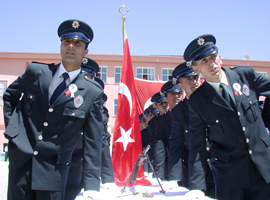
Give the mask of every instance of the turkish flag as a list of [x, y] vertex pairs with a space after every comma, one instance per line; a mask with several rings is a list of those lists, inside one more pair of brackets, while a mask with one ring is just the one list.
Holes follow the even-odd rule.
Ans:
[[[124, 45], [124, 52], [123, 59], [121, 76], [120, 80], [118, 96], [118, 101], [114, 132], [113, 137], [112, 157], [112, 161], [114, 173], [115, 183], [119, 186], [124, 186], [130, 176], [136, 162], [142, 152], [142, 147], [140, 127], [136, 93], [135, 89], [133, 72], [131, 59], [128, 42], [128, 40], [126, 37]], [[139, 168], [135, 185], [152, 185], [149, 181], [145, 179], [143, 172], [143, 168], [142, 164]]]

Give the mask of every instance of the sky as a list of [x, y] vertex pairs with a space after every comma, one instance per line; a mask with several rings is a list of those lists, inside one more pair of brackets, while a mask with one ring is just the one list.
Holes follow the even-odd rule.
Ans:
[[192, 40], [201, 35], [206, 34], [213, 34], [217, 41], [216, 45], [222, 58], [227, 59], [244, 59], [244, 55], [249, 55], [252, 60], [270, 61], [270, 53], [269, 49], [270, 39], [270, 15], [269, 10], [270, 4], [270, 0], [148, 0], [75, 0], [77, 1], [66, 0], [0, 0], [0, 18], [2, 19], [0, 33], [0, 52], [26, 52], [59, 53], [61, 44], [57, 33], [58, 26], [64, 21], [68, 19], [79, 19], [89, 24], [92, 28], [94, 32], [94, 39], [89, 45], [89, 54], [123, 54], [122, 15], [118, 10], [121, 5], [124, 5], [131, 10], [126, 14], [126, 29], [129, 40], [130, 51], [131, 55], [171, 55], [176, 56], [183, 55], [185, 48]]

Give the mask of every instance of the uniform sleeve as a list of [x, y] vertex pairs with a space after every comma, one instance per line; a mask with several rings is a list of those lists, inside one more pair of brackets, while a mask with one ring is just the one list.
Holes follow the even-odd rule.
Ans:
[[207, 161], [206, 140], [206, 126], [200, 117], [191, 104], [189, 104], [190, 113], [190, 128], [189, 149], [189, 182], [190, 190], [199, 189], [206, 190], [205, 176], [205, 172], [207, 167]]
[[26, 83], [28, 70], [26, 70], [24, 74], [21, 76], [20, 76], [11, 84], [9, 86], [6, 90], [3, 97], [4, 105], [4, 110], [3, 108], [4, 114], [5, 127], [7, 127], [9, 123], [11, 116], [13, 112], [19, 103], [21, 97], [24, 92], [26, 87]]
[[169, 167], [169, 180], [182, 180], [182, 161], [184, 142], [184, 129], [182, 125], [179, 120], [179, 116], [182, 114], [175, 115], [174, 112], [171, 112], [172, 119], [172, 123], [171, 136], [169, 150], [169, 157], [168, 161]]
[[101, 166], [102, 144], [102, 139], [103, 123], [102, 116], [101, 99], [103, 92], [101, 91], [96, 97], [93, 102], [89, 112], [89, 115], [84, 128], [84, 190], [94, 190], [99, 191], [100, 185], [100, 174]]

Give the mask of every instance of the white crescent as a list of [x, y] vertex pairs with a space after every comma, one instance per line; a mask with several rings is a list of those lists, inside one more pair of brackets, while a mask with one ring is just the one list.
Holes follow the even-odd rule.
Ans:
[[118, 93], [125, 95], [128, 100], [130, 107], [130, 115], [131, 117], [132, 107], [132, 99], [131, 94], [129, 89], [124, 83], [120, 82], [119, 87], [119, 91]]

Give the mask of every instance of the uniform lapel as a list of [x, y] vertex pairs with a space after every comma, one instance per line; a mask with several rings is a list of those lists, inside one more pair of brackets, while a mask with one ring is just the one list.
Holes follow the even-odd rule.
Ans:
[[[84, 75], [81, 74], [81, 73], [69, 84], [73, 84], [77, 86], [77, 90], [74, 94], [74, 98], [75, 97], [79, 94], [81, 93], [81, 92], [85, 87], [83, 83], [86, 83], [82, 80], [84, 80]], [[53, 104], [53, 106], [55, 106], [65, 102], [71, 99], [73, 99], [73, 96], [72, 98], [70, 92], [68, 92], [69, 90], [68, 86], [63, 92], [55, 101]]]
[[[223, 69], [226, 74], [234, 96], [236, 108], [238, 108], [243, 100], [243, 93], [236, 90], [236, 88], [240, 88], [240, 91], [242, 91], [243, 84], [241, 80], [240, 79], [239, 75], [236, 73], [234, 71], [223, 68]], [[236, 83], [239, 86], [237, 87], [235, 86]]]
[[203, 85], [201, 87], [205, 88], [204, 89], [204, 95], [208, 100], [209, 102], [225, 108], [230, 110], [234, 111], [228, 104], [215, 90], [206, 80]]
[[43, 74], [39, 76], [39, 82], [40, 88], [45, 99], [48, 104], [49, 104], [49, 100], [48, 93], [50, 84], [54, 75], [56, 71], [59, 66], [59, 64], [57, 65], [49, 65], [49, 67], [47, 68], [43, 68], [42, 70]]

